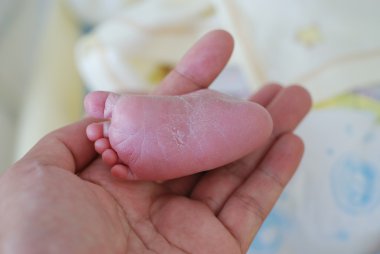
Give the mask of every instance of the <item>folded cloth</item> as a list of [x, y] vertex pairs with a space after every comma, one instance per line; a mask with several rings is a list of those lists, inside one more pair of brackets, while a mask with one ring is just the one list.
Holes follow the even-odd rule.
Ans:
[[99, 23], [121, 11], [125, 6], [135, 0], [103, 0], [99, 1], [89, 0], [66, 0], [72, 7], [72, 8], [81, 21], [87, 25], [94, 25]]
[[252, 90], [269, 81], [278, 81], [285, 84], [300, 83], [310, 90], [315, 101], [327, 99], [354, 88], [373, 85], [380, 80], [380, 33], [376, 33], [376, 24], [380, 23], [380, 15], [376, 14], [380, 7], [380, 2], [369, 0], [360, 1], [352, 0], [322, 0], [314, 3], [297, 0], [278, 1], [274, 0], [240, 0], [234, 1], [226, 0], [206, 1], [202, 0], [186, 1], [161, 0], [151, 1], [126, 2], [124, 9], [96, 27], [94, 31], [81, 39], [77, 47], [77, 62], [82, 76], [90, 89], [115, 90], [150, 90], [178, 61], [187, 48], [201, 35], [212, 28], [223, 27], [229, 30], [236, 38], [236, 48], [231, 65], [238, 65], [247, 81], [246, 86]]
[[76, 54], [78, 66], [82, 77], [85, 81], [90, 90], [105, 90], [118, 91], [122, 90], [139, 91], [150, 91], [161, 79], [178, 61], [192, 43], [204, 33], [212, 28], [216, 27], [215, 16], [212, 12], [212, 6], [206, 1], [201, 0], [187, 1], [180, 1], [160, 0], [158, 1], [142, 1], [129, 5], [120, 13], [96, 27], [95, 31], [85, 36], [78, 42]]
[[252, 72], [250, 81], [261, 83], [273, 80], [288, 84], [299, 83], [308, 88], [315, 101], [321, 101], [358, 87], [376, 85], [380, 79], [380, 33], [376, 32], [380, 19], [378, 12], [380, 8], [380, 1], [366, 0], [361, 1], [351, 0], [321, 0], [315, 1], [293, 0], [280, 1], [274, 0], [214, 0], [216, 5], [225, 18], [223, 19], [234, 34], [243, 49], [244, 54], [242, 58], [244, 65]]

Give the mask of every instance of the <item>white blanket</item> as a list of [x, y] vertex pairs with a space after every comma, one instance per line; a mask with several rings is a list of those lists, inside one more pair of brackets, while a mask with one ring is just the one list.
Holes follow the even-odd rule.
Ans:
[[[376, 32], [376, 24], [380, 24], [380, 1], [366, 0], [362, 1], [350, 0], [321, 0], [317, 1], [289, 0], [284, 1], [274, 0], [217, 0], [213, 1], [197, 0], [188, 1], [160, 0], [142, 0], [140, 1], [124, 1], [124, 9], [114, 10], [114, 15], [99, 24], [92, 33], [82, 38], [77, 47], [77, 61], [82, 76], [91, 89], [124, 90], [149, 90], [157, 83], [157, 79], [151, 79], [155, 74], [166, 67], [173, 67], [186, 49], [202, 34], [213, 28], [225, 28], [233, 34], [236, 40], [236, 48], [231, 65], [238, 65], [244, 77], [247, 81], [246, 86], [253, 90], [270, 81], [277, 81], [285, 84], [300, 83], [310, 90], [315, 101], [326, 99], [353, 88], [374, 85], [380, 78], [380, 33]], [[75, 1], [80, 2], [85, 5], [88, 1]], [[106, 5], [107, 1], [99, 1]], [[109, 16], [109, 8], [105, 8]]]

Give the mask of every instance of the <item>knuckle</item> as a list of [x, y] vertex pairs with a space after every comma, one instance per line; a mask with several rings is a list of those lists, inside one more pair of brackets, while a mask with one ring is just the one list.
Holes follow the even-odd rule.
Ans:
[[234, 196], [235, 198], [245, 210], [252, 214], [260, 223], [260, 224], [263, 223], [268, 213], [260, 203], [254, 196], [242, 193], [236, 193]]

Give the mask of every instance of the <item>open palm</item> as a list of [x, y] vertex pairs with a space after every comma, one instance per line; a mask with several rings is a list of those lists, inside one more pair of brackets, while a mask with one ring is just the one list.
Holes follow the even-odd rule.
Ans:
[[[66, 253], [245, 253], [258, 230], [297, 167], [303, 152], [303, 142], [291, 133], [310, 108], [310, 98], [305, 90], [296, 86], [284, 88], [278, 85], [268, 85], [250, 98], [267, 108], [273, 119], [274, 125], [273, 135], [265, 147], [223, 167], [206, 172], [162, 183], [150, 182], [122, 182], [112, 177], [107, 166], [97, 157], [92, 145], [86, 138], [85, 129], [92, 120], [87, 119], [57, 131], [47, 136], [5, 175], [0, 180], [9, 185], [16, 177], [23, 187], [11, 188], [13, 192], [25, 192], [30, 193], [19, 198], [20, 203], [33, 199], [37, 203], [45, 206], [44, 214], [34, 215], [35, 228], [47, 229], [40, 233], [29, 232], [27, 239], [30, 243], [47, 238], [58, 247], [60, 242]], [[191, 92], [197, 89], [205, 89], [219, 73], [227, 61], [232, 50], [232, 41], [229, 35], [221, 31], [216, 31], [209, 34], [193, 47], [176, 68], [170, 73], [156, 92], [161, 94], [176, 95]], [[20, 217], [24, 216], [24, 211], [10, 211], [0, 206], [10, 216], [20, 213]], [[45, 243], [40, 250], [45, 250], [49, 244]]]

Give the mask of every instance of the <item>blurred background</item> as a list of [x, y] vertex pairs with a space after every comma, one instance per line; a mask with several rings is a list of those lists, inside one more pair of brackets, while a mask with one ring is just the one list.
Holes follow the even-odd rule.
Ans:
[[380, 252], [380, 131], [379, 127], [380, 105], [380, 34], [377, 27], [380, 22], [380, 1], [375, 0], [117, 0], [0, 0], [0, 169], [4, 169], [21, 156], [40, 138], [50, 131], [82, 118], [83, 113], [82, 102], [84, 94], [93, 90], [150, 92], [175, 65], [190, 46], [209, 30], [223, 28], [233, 34], [236, 44], [235, 51], [230, 62], [219, 78], [213, 83], [212, 88], [244, 99], [267, 82], [276, 81], [286, 85], [297, 83], [304, 85], [311, 93], [314, 100], [314, 109], [296, 132], [305, 140], [306, 152], [299, 170], [264, 225], [251, 248], [249, 253], [331, 253], [374, 254]]

